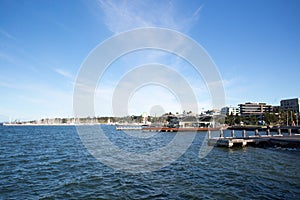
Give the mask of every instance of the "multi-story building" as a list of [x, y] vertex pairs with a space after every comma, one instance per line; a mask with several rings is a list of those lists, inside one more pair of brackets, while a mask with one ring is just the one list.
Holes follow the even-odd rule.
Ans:
[[231, 107], [223, 107], [221, 110], [221, 114], [224, 115], [232, 115], [230, 114], [235, 115], [240, 115], [240, 109], [238, 107], [234, 107], [230, 106]]
[[294, 98], [292, 99], [285, 99], [280, 101], [280, 109], [283, 111], [292, 111], [296, 113], [300, 113], [300, 98]]
[[252, 115], [257, 116], [263, 115], [265, 113], [269, 113], [273, 111], [272, 105], [268, 105], [265, 103], [256, 103], [248, 102], [244, 104], [239, 104], [240, 112], [241, 115], [244, 116], [248, 116]]
[[278, 114], [279, 113], [281, 109], [280, 110], [280, 106], [273, 106], [273, 113]]

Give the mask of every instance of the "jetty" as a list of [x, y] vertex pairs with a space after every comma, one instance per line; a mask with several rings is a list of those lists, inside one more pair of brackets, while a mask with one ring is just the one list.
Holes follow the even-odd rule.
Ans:
[[129, 131], [127, 130], [136, 131], [140, 131], [159, 132], [179, 132], [198, 131], [217, 131], [222, 129], [223, 130], [227, 129], [227, 127], [169, 127], [161, 126], [155, 127], [157, 126], [139, 125], [120, 125], [116, 127], [117, 132], [118, 131]]
[[257, 130], [261, 132], [265, 132], [269, 130], [271, 131], [269, 132], [278, 132], [279, 128], [281, 132], [288, 132], [289, 130], [289, 128], [292, 133], [296, 133], [300, 134], [300, 126], [267, 126], [229, 126], [228, 129], [233, 130], [240, 130], [253, 131]]
[[211, 145], [219, 147], [227, 147], [229, 148], [239, 146], [243, 147], [247, 146], [266, 147], [275, 147], [296, 148], [300, 148], [300, 134], [292, 134], [292, 130], [288, 128], [288, 134], [284, 136], [281, 132], [281, 128], [277, 130], [277, 134], [272, 135], [269, 129], [267, 129], [266, 133], [262, 135], [260, 135], [258, 129], [256, 129], [253, 135], [246, 136], [246, 130], [242, 130], [242, 137], [235, 137], [235, 130], [231, 130], [231, 136], [229, 137], [225, 137], [223, 136], [223, 132], [224, 131], [220, 130], [220, 136], [218, 137], [211, 137], [211, 133], [212, 132], [208, 131], [208, 144]]
[[217, 131], [223, 129], [220, 127], [213, 128], [211, 127], [180, 127], [176, 128], [168, 127], [144, 127], [143, 126], [142, 131], [148, 131], [165, 132], [180, 132], [197, 131]]
[[125, 126], [127, 125], [121, 125], [123, 126], [118, 126], [117, 125], [116, 130], [120, 131], [125, 130], [142, 130], [142, 126], [133, 125], [129, 125]]

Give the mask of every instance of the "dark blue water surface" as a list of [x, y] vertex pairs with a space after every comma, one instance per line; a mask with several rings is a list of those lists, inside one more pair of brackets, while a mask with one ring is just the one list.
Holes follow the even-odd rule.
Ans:
[[[200, 159], [198, 155], [205, 133], [197, 133], [195, 140], [185, 154], [170, 165], [154, 172], [135, 174], [119, 171], [106, 166], [90, 155], [81, 142], [74, 126], [24, 126], [6, 127], [0, 126], [0, 199], [205, 199], [294, 199], [300, 199], [300, 152], [292, 149], [279, 149], [271, 148], [267, 149], [250, 147], [229, 149], [225, 148], [215, 148], [204, 158]], [[135, 139], [115, 130], [115, 126], [105, 126], [109, 139], [121, 148], [130, 149], [134, 148], [142, 153], [146, 149], [152, 149], [159, 148], [172, 140], [175, 133], [166, 133], [157, 135], [150, 139], [138, 144]]]

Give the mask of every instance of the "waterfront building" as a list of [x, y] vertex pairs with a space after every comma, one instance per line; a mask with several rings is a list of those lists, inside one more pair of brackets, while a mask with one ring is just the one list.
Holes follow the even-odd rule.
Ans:
[[285, 99], [280, 101], [280, 109], [283, 111], [292, 111], [296, 113], [299, 113], [300, 111], [300, 98], [295, 98], [291, 99]]
[[260, 116], [264, 114], [265, 113], [269, 113], [273, 111], [273, 109], [272, 105], [268, 105], [265, 103], [260, 103], [246, 102], [248, 103], [240, 104], [239, 103], [240, 112], [241, 116], [249, 116], [251, 115], [256, 116]]
[[235, 115], [240, 115], [240, 111], [239, 107], [235, 107], [232, 106], [228, 107], [223, 107], [221, 110], [221, 114], [224, 115], [232, 115], [230, 114]]
[[279, 113], [281, 109], [280, 110], [280, 106], [273, 106], [273, 113], [278, 114]]
[[179, 127], [181, 128], [194, 127], [192, 128], [203, 127], [212, 127], [213, 125], [212, 117], [210, 116], [203, 116], [199, 118], [197, 117], [191, 116], [187, 116], [179, 121]]

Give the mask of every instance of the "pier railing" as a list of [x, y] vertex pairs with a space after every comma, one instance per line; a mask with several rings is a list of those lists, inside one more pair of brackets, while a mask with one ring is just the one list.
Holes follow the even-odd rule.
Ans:
[[291, 147], [300, 148], [300, 134], [296, 133], [293, 133], [291, 128], [287, 129], [287, 134], [284, 130], [284, 135], [282, 129], [278, 128], [276, 132], [272, 131], [269, 129], [264, 130], [263, 132], [256, 129], [253, 132], [251, 129], [251, 135], [247, 135], [247, 131], [246, 130], [242, 130], [242, 132], [241, 136], [236, 137], [235, 130], [231, 128], [230, 135], [230, 136], [225, 137], [224, 134], [223, 130], [220, 130], [219, 135], [219, 137], [212, 137], [211, 131], [209, 129], [208, 134], [208, 144], [216, 146], [232, 147], [235, 146], [245, 146], [249, 145], [256, 146], [270, 146]]

